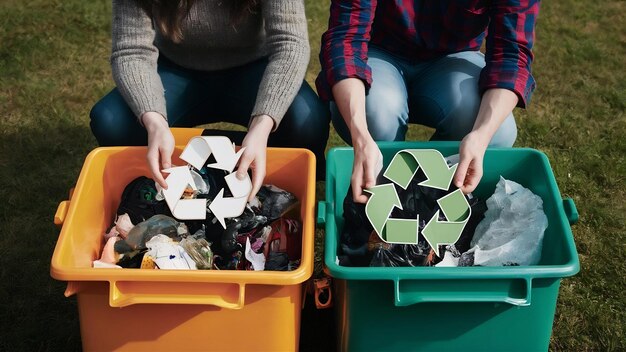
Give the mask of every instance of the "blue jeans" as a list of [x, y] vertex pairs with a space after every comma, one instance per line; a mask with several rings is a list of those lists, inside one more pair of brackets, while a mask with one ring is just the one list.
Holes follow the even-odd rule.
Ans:
[[[158, 72], [164, 87], [169, 126], [174, 127], [188, 127], [217, 122], [228, 122], [247, 127], [255, 102], [258, 89], [268, 62], [266, 58], [238, 67], [224, 70], [206, 72], [183, 68], [161, 57], [158, 64]], [[329, 133], [330, 115], [327, 104], [323, 103], [307, 83], [303, 82], [297, 95], [282, 120], [278, 129], [269, 135], [268, 146], [275, 147], [300, 147], [309, 149], [316, 154], [318, 175], [324, 175], [325, 165], [324, 153]], [[140, 124], [116, 87], [98, 102], [90, 112], [92, 132], [101, 146], [131, 145], [147, 145], [147, 132]], [[237, 131], [205, 130], [205, 135], [224, 135], [240, 146], [246, 132]]]
[[[409, 123], [421, 124], [436, 129], [430, 140], [445, 140], [460, 141], [472, 130], [481, 101], [478, 84], [480, 72], [485, 65], [483, 53], [472, 51], [454, 53], [438, 59], [416, 63], [412, 63], [392, 55], [384, 50], [370, 46], [368, 63], [372, 70], [373, 83], [366, 98], [366, 116], [368, 129], [375, 141], [404, 141]], [[511, 113], [500, 127], [492, 139], [489, 146], [512, 147], [518, 133], [514, 118]], [[351, 144], [350, 133], [335, 104], [331, 102], [331, 113], [333, 124], [338, 133], [347, 143]]]

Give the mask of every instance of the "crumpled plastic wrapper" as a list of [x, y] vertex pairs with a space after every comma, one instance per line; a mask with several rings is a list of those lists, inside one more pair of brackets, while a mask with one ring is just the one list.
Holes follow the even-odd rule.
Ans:
[[187, 228], [184, 223], [179, 222], [174, 218], [164, 215], [158, 214], [145, 221], [138, 224], [129, 231], [127, 238], [123, 241], [119, 241], [115, 243], [115, 252], [122, 254], [138, 250], [142, 250], [146, 248], [146, 243], [153, 237], [157, 235], [165, 235], [179, 241], [183, 236], [187, 234]]
[[298, 203], [297, 197], [291, 193], [273, 185], [263, 185], [258, 192], [253, 205], [260, 208], [259, 211], [261, 215], [265, 216], [270, 220], [276, 219], [282, 216]]
[[213, 254], [211, 250], [210, 245], [204, 238], [196, 238], [189, 236], [181, 240], [180, 244], [188, 255], [192, 258], [196, 265], [197, 269], [207, 270], [211, 269], [213, 265]]
[[110, 238], [117, 237], [120, 235], [118, 231], [117, 230], [116, 226], [112, 226], [109, 230], [109, 231], [104, 234], [104, 239], [108, 241]]
[[468, 251], [462, 255], [467, 257], [473, 253], [473, 265], [484, 266], [520, 265], [525, 266], [538, 264], [541, 256], [543, 237], [549, 221], [543, 210], [543, 202], [541, 198], [519, 184], [501, 177], [492, 196], [486, 201], [488, 209], [483, 220], [478, 225]]
[[190, 269], [194, 270], [197, 269], [194, 261], [180, 245], [167, 236], [163, 235], [158, 235], [151, 238], [146, 244], [148, 251], [145, 255], [149, 255], [160, 269]]
[[125, 239], [130, 231], [134, 226], [134, 225], [131, 220], [129, 215], [125, 213], [126, 214], [119, 215], [116, 220], [115, 223], [115, 227], [119, 236]]

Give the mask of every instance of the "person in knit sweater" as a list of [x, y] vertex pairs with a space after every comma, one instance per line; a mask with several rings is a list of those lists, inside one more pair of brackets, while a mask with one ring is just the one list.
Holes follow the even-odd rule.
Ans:
[[228, 122], [248, 127], [247, 133], [232, 131], [208, 131], [225, 136], [246, 148], [239, 162], [236, 176], [243, 178], [248, 169], [252, 169], [252, 199], [265, 179], [266, 146], [305, 147], [316, 153], [320, 173], [324, 167], [324, 151], [329, 134], [330, 112], [304, 79], [310, 55], [304, 5], [302, 0], [113, 0], [111, 68], [116, 87], [93, 107], [90, 115], [92, 131], [101, 146], [128, 145], [148, 145], [147, 160], [155, 181], [167, 188], [160, 170], [170, 168], [174, 142], [169, 126], [194, 126], [216, 122]]

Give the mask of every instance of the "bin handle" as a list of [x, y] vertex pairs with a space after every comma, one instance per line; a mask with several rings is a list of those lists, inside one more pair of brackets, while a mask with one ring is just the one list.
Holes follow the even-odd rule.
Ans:
[[68, 200], [63, 201], [58, 204], [57, 210], [54, 217], [54, 224], [58, 226], [58, 227], [62, 227], [69, 209], [69, 203], [73, 196], [74, 191], [74, 187], [71, 187], [68, 193]]
[[579, 219], [579, 214], [573, 199], [571, 198], [564, 198], [563, 200], [563, 204], [564, 210], [570, 224], [571, 225], [573, 225], [577, 223]]
[[70, 203], [69, 199], [64, 201], [60, 202], [57, 208], [56, 212], [54, 216], [54, 224], [58, 226], [58, 227], [62, 227], [62, 226], [64, 222], [69, 208]]
[[317, 213], [317, 225], [321, 225], [325, 224], [326, 220], [326, 202], [324, 201], [320, 201], [318, 202]]
[[124, 307], [135, 304], [186, 304], [211, 305], [232, 310], [242, 309], [244, 305], [245, 295], [245, 284], [237, 283], [212, 283], [190, 282], [162, 282], [140, 281], [110, 281], [109, 303], [111, 307]]
[[407, 306], [418, 303], [439, 302], [497, 302], [506, 303], [517, 306], [529, 306], [531, 302], [532, 280], [528, 278], [486, 279], [463, 279], [448, 280], [444, 278], [428, 280], [394, 280], [395, 306]]

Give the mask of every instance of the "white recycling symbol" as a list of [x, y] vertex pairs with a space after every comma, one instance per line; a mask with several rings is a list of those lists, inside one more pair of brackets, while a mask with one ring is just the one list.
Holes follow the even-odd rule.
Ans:
[[[209, 167], [224, 170], [230, 173], [224, 177], [233, 197], [223, 197], [224, 189], [220, 190], [215, 199], [209, 204], [209, 208], [223, 227], [226, 227], [224, 219], [241, 215], [245, 209], [248, 197], [252, 189], [252, 183], [247, 173], [244, 180], [239, 180], [233, 170], [245, 148], [241, 148], [237, 153], [229, 138], [222, 136], [199, 136], [191, 139], [179, 157], [200, 171], [210, 156], [214, 156], [216, 163], [206, 165]], [[163, 191], [164, 197], [173, 215], [180, 220], [199, 220], [206, 219], [206, 207], [207, 199], [180, 199], [188, 185], [195, 190], [197, 189], [188, 166], [171, 167], [162, 171], [170, 174], [165, 178], [169, 188]]]

